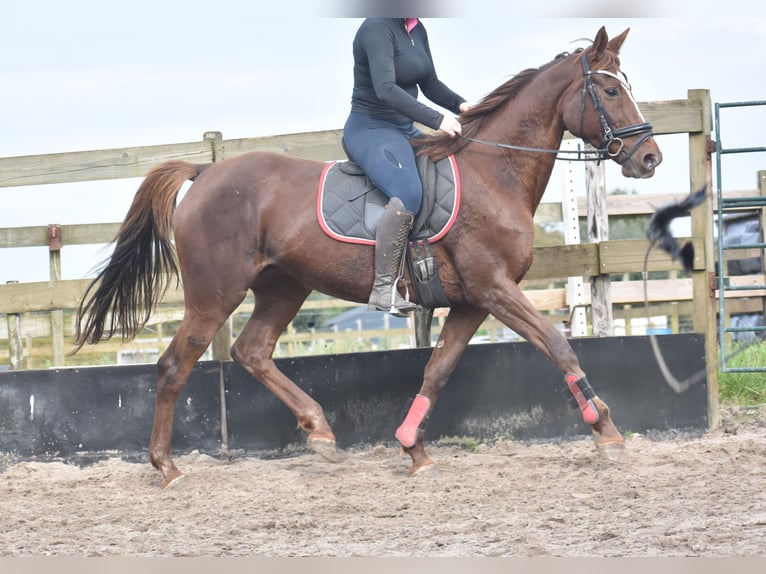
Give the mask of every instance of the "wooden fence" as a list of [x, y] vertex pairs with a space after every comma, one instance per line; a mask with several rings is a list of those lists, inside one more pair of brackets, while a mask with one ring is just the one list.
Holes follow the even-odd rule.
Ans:
[[[307, 159], [330, 160], [345, 157], [340, 142], [340, 129], [319, 132], [227, 140], [218, 132], [209, 132], [198, 142], [18, 157], [0, 158], [0, 187], [65, 183], [144, 176], [150, 168], [170, 158], [201, 162], [218, 161], [254, 150], [273, 151]], [[114, 236], [119, 223], [97, 223], [56, 227], [38, 226], [0, 229], [0, 249], [33, 246], [50, 246], [50, 280], [46, 282], [0, 285], [0, 312], [7, 320], [0, 322], [0, 339], [7, 338], [11, 347], [26, 344], [30, 356], [36, 352], [28, 337], [33, 333], [48, 333], [53, 341], [52, 366], [75, 364], [64, 357], [67, 338], [71, 332], [71, 310], [75, 307], [89, 280], [61, 280], [59, 273], [61, 252], [54, 241], [61, 240], [64, 246], [108, 243]], [[535, 248], [534, 263], [527, 277], [525, 292], [538, 308], [560, 321], [570, 313], [565, 289], [552, 286], [567, 276], [588, 278], [641, 271], [647, 243], [642, 239]], [[707, 350], [709, 361], [716, 357], [714, 255], [712, 227], [714, 204], [711, 200], [692, 214], [691, 237], [697, 253], [691, 277], [650, 282], [649, 298], [657, 307], [652, 313], [690, 317], [691, 329], [708, 334]], [[688, 134], [690, 187], [691, 191], [711, 182], [711, 104], [708, 90], [689, 90], [687, 99], [638, 104], [656, 134]], [[612, 301], [624, 316], [644, 315], [642, 284], [635, 281], [620, 281], [611, 284]], [[661, 203], [675, 197], [639, 196], [609, 196], [609, 214], [649, 214]], [[158, 340], [134, 344], [129, 348], [156, 347], [164, 337], [162, 325], [179, 317], [172, 307], [181, 302], [181, 291], [170, 290], [152, 322], [151, 336]], [[675, 271], [678, 265], [655, 249], [649, 260], [649, 271]], [[279, 342], [294, 346], [313, 340], [310, 333], [287, 332]], [[348, 304], [310, 298], [303, 309], [325, 306], [343, 307]], [[537, 218], [556, 218], [549, 210], [560, 210], [560, 205], [541, 205]], [[316, 334], [314, 337], [359, 339], [359, 333]], [[123, 346], [99, 345], [93, 350], [114, 352]], [[585, 217], [586, 210], [584, 198], [578, 206], [579, 217]], [[710, 381], [712, 396], [717, 395], [717, 380]], [[247, 299], [240, 310], [245, 313], [253, 301]], [[28, 339], [17, 332], [22, 323]], [[24, 368], [25, 364], [12, 363], [10, 368]], [[408, 337], [407, 329], [397, 334]], [[216, 354], [228, 348], [214, 348]], [[495, 327], [490, 318], [489, 332]]]

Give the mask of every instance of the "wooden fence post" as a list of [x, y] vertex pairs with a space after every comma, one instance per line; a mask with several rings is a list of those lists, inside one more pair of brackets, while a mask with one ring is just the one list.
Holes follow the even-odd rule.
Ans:
[[[695, 301], [694, 330], [705, 335], [706, 364], [715, 366], [718, 361], [716, 310], [716, 295], [713, 286], [715, 274], [715, 255], [713, 231], [713, 196], [708, 192], [708, 197], [703, 205], [691, 212], [692, 235], [703, 239], [704, 251], [701, 255], [704, 259], [704, 269], [693, 272], [693, 300]], [[701, 131], [689, 133], [689, 162], [691, 191], [695, 191], [706, 185], [709, 192], [712, 188], [712, 165], [711, 156], [713, 148], [710, 136], [712, 132], [712, 107], [709, 90], [688, 90], [688, 100], [698, 102], [702, 120]], [[717, 369], [710, 369], [708, 373], [708, 421], [711, 428], [718, 426], [720, 419], [718, 374]]]
[[[7, 323], [9, 343], [9, 350], [10, 366], [11, 370], [21, 370], [23, 366], [23, 340], [21, 332], [21, 316], [17, 313], [7, 313]], [[19, 281], [7, 281], [7, 284], [15, 284]]]
[[[48, 226], [49, 260], [49, 280], [54, 287], [56, 282], [61, 281], [61, 249], [63, 244], [61, 234], [61, 226], [53, 224]], [[63, 310], [57, 309], [51, 311], [52, 364], [54, 366], [64, 366], [64, 329]]]
[[[603, 162], [586, 162], [587, 204], [587, 220], [588, 238], [590, 243], [600, 243], [609, 239], [609, 226], [605, 177], [605, 166]], [[613, 316], [610, 278], [609, 274], [598, 274], [590, 277], [592, 327], [594, 336], [613, 336]]]
[[415, 347], [431, 347], [431, 327], [434, 310], [421, 307], [417, 307], [413, 313], [413, 326], [415, 342]]

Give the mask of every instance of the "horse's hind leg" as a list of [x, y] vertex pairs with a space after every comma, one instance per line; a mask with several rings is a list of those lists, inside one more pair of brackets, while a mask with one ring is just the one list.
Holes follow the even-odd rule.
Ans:
[[247, 324], [237, 338], [232, 348], [232, 357], [246, 370], [255, 377], [284, 403], [296, 417], [300, 428], [308, 432], [308, 445], [316, 452], [328, 460], [336, 461], [335, 437], [325, 418], [322, 407], [277, 368], [272, 358], [274, 348], [281, 333], [296, 314], [310, 291], [290, 278], [281, 274], [276, 280], [272, 278], [270, 289], [262, 285], [254, 288], [255, 298], [255, 308]]
[[158, 362], [158, 378], [153, 425], [149, 448], [150, 462], [160, 471], [162, 478], [162, 489], [167, 487], [183, 476], [173, 461], [171, 455], [171, 439], [175, 404], [179, 393], [185, 385], [190, 372], [207, 348], [215, 334], [225, 320], [228, 314], [201, 314], [187, 306], [184, 318], [170, 344]]

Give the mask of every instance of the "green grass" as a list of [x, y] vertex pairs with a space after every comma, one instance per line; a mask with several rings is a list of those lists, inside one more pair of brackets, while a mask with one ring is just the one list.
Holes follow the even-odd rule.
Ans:
[[[719, 396], [722, 403], [743, 406], [757, 405], [766, 403], [766, 372], [727, 372], [719, 371], [718, 375], [719, 383]], [[726, 368], [743, 368], [757, 366], [761, 367], [766, 366], [766, 341], [743, 349], [735, 349], [728, 352], [731, 358], [726, 360]]]
[[472, 453], [475, 452], [479, 444], [478, 439], [471, 437], [459, 436], [453, 437], [440, 437], [437, 442], [440, 446], [455, 446]]

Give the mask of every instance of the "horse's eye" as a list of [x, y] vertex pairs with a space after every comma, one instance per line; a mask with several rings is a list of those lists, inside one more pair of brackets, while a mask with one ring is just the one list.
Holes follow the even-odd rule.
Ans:
[[610, 97], [615, 97], [619, 95], [619, 90], [616, 88], [606, 88], [605, 91], [606, 95]]

